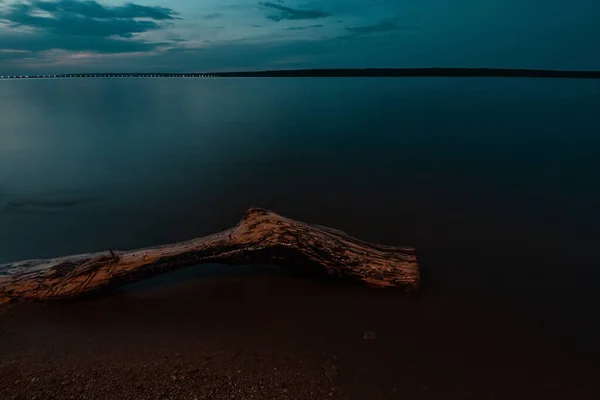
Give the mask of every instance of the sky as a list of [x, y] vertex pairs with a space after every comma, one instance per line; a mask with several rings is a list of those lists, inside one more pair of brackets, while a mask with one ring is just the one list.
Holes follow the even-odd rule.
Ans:
[[0, 74], [100, 72], [196, 72], [312, 68], [355, 68], [466, 67], [600, 70], [600, 0], [244, 0], [135, 0], [128, 2], [117, 0], [0, 0]]

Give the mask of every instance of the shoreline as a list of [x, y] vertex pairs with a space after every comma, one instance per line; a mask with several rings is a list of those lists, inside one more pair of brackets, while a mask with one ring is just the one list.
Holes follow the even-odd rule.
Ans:
[[158, 72], [103, 72], [34, 75], [6, 75], [0, 76], [0, 80], [27, 79], [83, 78], [93, 78], [146, 77], [159, 78], [166, 77], [207, 78], [232, 77], [243, 78], [259, 77], [268, 78], [334, 78], [338, 77], [347, 78], [362, 78], [423, 77], [446, 77], [491, 78], [547, 78], [570, 79], [600, 79], [600, 71], [588, 70], [551, 70], [529, 69], [489, 68], [434, 68], [375, 68], [353, 69], [313, 69], [291, 70], [242, 71], [230, 72], [178, 72], [174, 73]]
[[[471, 292], [440, 293], [435, 291], [414, 295], [303, 278], [277, 267], [261, 266], [245, 268], [216, 266], [206, 269], [187, 268], [118, 290], [110, 296], [71, 302], [15, 304], [5, 306], [0, 314], [0, 397], [10, 399], [112, 398], [117, 399], [241, 399], [258, 398], [281, 399], [422, 399], [541, 398], [546, 399], [595, 398], [600, 392], [593, 379], [598, 370], [596, 365], [563, 341], [549, 335], [534, 322], [502, 310]], [[375, 332], [374, 338], [365, 339], [365, 332]]]

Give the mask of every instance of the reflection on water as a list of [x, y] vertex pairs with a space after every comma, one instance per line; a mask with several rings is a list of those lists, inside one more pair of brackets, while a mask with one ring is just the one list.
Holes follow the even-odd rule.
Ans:
[[531, 286], [550, 289], [589, 286], [600, 259], [596, 250], [600, 244], [600, 135], [600, 83], [563, 80], [457, 79], [352, 79], [88, 80], [65, 80], [1, 82], [0, 90], [0, 262], [116, 248], [121, 249], [158, 244], [207, 234], [235, 224], [247, 206], [265, 207], [301, 220], [329, 225], [369, 241], [418, 247], [422, 266], [434, 286], [506, 290]]
[[[350, 79], [88, 80], [10, 81], [0, 84], [0, 262], [86, 252], [151, 246], [208, 234], [234, 225], [248, 206], [264, 207], [294, 218], [336, 228], [367, 241], [417, 247], [426, 292], [480, 292], [554, 328], [567, 331], [590, 349], [599, 333], [591, 318], [600, 302], [594, 286], [600, 277], [600, 134], [600, 82], [559, 80], [461, 79]], [[201, 272], [189, 270], [179, 276], [203, 276]]]

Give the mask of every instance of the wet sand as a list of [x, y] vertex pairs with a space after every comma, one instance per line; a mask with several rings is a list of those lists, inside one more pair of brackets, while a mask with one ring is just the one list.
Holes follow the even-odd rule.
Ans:
[[65, 303], [8, 305], [0, 310], [0, 399], [487, 399], [600, 399], [600, 390], [595, 380], [600, 369], [592, 352], [523, 314], [515, 313], [474, 291], [454, 291], [451, 295], [431, 287], [414, 296], [390, 290], [378, 290], [298, 276], [275, 267], [244, 267], [208, 266], [194, 267], [118, 290], [109, 296]]

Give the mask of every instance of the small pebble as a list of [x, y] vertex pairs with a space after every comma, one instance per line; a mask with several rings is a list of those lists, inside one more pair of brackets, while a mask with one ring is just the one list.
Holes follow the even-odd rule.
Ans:
[[368, 340], [373, 340], [378, 338], [378, 336], [376, 332], [372, 331], [365, 331], [363, 335], [363, 339]]

